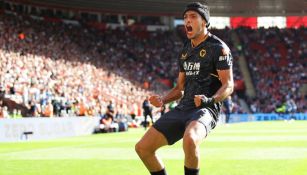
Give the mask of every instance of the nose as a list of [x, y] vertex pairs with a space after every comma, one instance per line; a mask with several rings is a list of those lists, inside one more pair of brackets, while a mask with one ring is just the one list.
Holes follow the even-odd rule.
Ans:
[[186, 22], [184, 22], [186, 26], [189, 25], [191, 25], [191, 21], [188, 19], [186, 20], [184, 21]]
[[190, 23], [190, 18], [187, 16], [185, 19], [185, 20], [187, 24]]

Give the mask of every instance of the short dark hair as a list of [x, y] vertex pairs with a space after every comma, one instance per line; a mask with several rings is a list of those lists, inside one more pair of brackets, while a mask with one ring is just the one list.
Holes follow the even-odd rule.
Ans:
[[183, 17], [185, 13], [190, 10], [195, 11], [200, 14], [201, 17], [205, 20], [207, 24], [206, 23], [206, 27], [209, 27], [210, 23], [210, 12], [209, 7], [205, 4], [203, 4], [199, 2], [194, 2], [187, 4], [187, 5], [185, 9], [184, 8]]

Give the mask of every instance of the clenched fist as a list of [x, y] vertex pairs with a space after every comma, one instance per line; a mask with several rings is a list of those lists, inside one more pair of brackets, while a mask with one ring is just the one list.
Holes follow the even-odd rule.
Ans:
[[194, 98], [194, 102], [196, 107], [206, 107], [214, 104], [215, 101], [214, 98], [209, 98], [204, 95], [195, 95]]
[[157, 95], [154, 95], [149, 97], [149, 101], [152, 105], [156, 107], [160, 107], [163, 106], [163, 102], [161, 97]]

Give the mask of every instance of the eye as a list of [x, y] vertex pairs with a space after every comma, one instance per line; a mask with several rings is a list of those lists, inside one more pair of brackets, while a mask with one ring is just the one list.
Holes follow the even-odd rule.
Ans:
[[195, 19], [197, 16], [195, 15], [191, 15], [191, 18]]

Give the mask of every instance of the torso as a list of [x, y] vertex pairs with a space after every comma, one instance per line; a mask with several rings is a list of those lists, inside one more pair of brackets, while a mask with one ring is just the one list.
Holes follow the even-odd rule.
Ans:
[[[194, 101], [194, 95], [205, 95], [209, 97], [213, 96], [222, 85], [218, 77], [217, 70], [222, 67], [226, 69], [231, 66], [223, 65], [228, 63], [222, 59], [227, 59], [223, 54], [224, 50], [228, 49], [228, 55], [229, 59], [232, 59], [231, 55], [228, 48], [225, 43], [215, 36], [209, 33], [207, 39], [194, 48], [192, 47], [190, 42], [186, 43], [179, 57], [180, 72], [184, 72], [185, 76], [184, 95], [178, 106], [180, 108], [184, 109], [188, 109], [195, 108]], [[220, 108], [221, 103], [217, 103], [219, 104], [211, 107], [214, 108]]]

